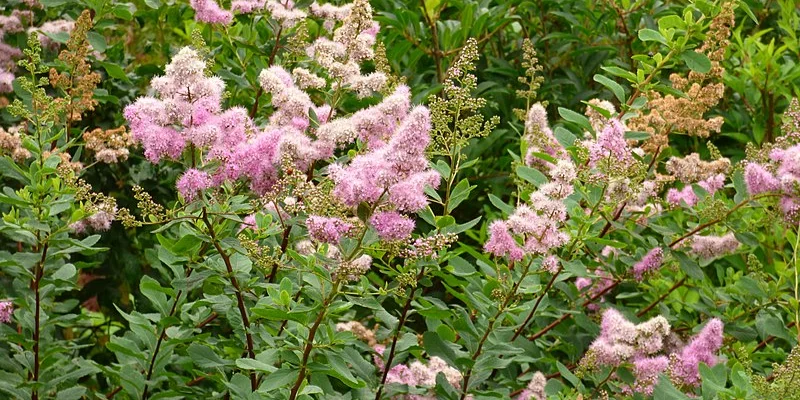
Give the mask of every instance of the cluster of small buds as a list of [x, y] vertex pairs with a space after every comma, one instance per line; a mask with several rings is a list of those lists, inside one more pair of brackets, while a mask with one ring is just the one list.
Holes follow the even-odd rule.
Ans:
[[450, 233], [438, 233], [430, 236], [417, 238], [410, 242], [408, 246], [400, 251], [400, 256], [409, 260], [413, 260], [431, 257], [436, 258], [439, 252], [458, 240], [458, 235]]
[[165, 220], [167, 217], [163, 206], [155, 202], [150, 194], [145, 191], [141, 186], [134, 185], [132, 189], [134, 193], [134, 199], [138, 200], [137, 206], [141, 213], [144, 220], [156, 222]]
[[691, 244], [691, 253], [703, 259], [710, 259], [720, 257], [734, 252], [739, 248], [740, 243], [735, 237], [733, 233], [728, 233], [722, 236], [693, 236]]
[[487, 99], [480, 97], [474, 97], [473, 93], [477, 91], [477, 76], [472, 72], [476, 70], [477, 61], [480, 57], [478, 42], [475, 38], [468, 38], [464, 44], [458, 57], [447, 71], [440, 95], [429, 98], [429, 106], [431, 110], [433, 126], [432, 136], [433, 142], [431, 149], [433, 153], [445, 155], [459, 151], [468, 144], [471, 139], [488, 136], [500, 122], [500, 117], [495, 115], [487, 121], [480, 111], [487, 103]]
[[[792, 393], [796, 393], [796, 379], [800, 371], [800, 346], [795, 345], [782, 364], [772, 363], [773, 372], [768, 376], [756, 375], [752, 375], [752, 384], [759, 395], [766, 399], [771, 399], [792, 398], [786, 394], [792, 389]], [[737, 357], [748, 370], [753, 362], [749, 359], [750, 353], [742, 344], [740, 350], [740, 355]]]
[[633, 273], [636, 279], [641, 281], [645, 275], [645, 274], [654, 272], [661, 268], [663, 260], [663, 250], [659, 246], [651, 250], [639, 261], [633, 266]]
[[708, 179], [720, 174], [726, 175], [731, 170], [731, 163], [729, 159], [725, 158], [718, 158], [711, 161], [701, 160], [698, 153], [692, 153], [684, 157], [671, 157], [666, 163], [665, 167], [668, 173], [677, 180], [686, 183], [693, 183]]
[[244, 234], [239, 234], [237, 237], [243, 247], [246, 251], [248, 257], [252, 260], [254, 265], [260, 268], [265, 274], [280, 265], [280, 248], [275, 248], [273, 249], [267, 246], [261, 246], [257, 240], [252, 239]]
[[133, 139], [125, 127], [123, 126], [117, 128], [104, 130], [99, 128], [83, 133], [86, 148], [94, 152], [96, 161], [111, 164], [127, 160], [129, 153], [128, 147], [133, 145]]
[[372, 258], [367, 255], [362, 255], [351, 261], [342, 261], [333, 272], [332, 276], [334, 280], [344, 280], [352, 282], [358, 281], [362, 275], [364, 275], [370, 268], [372, 264]]
[[17, 126], [6, 129], [0, 128], [0, 154], [7, 154], [15, 161], [19, 163], [23, 162], [32, 155], [30, 152], [22, 146], [22, 138], [21, 134], [22, 130], [21, 126]]
[[[432, 389], [436, 384], [436, 378], [439, 373], [443, 374], [447, 381], [456, 388], [460, 388], [462, 378], [462, 374], [456, 369], [448, 365], [445, 361], [438, 357], [434, 356], [429, 359], [427, 366], [418, 360], [413, 361], [409, 364], [399, 364], [394, 366], [389, 369], [386, 379], [386, 384], [402, 384], [411, 387], [428, 388]], [[383, 370], [386, 366], [383, 358], [385, 354], [386, 347], [382, 345], [377, 345], [373, 347], [376, 353], [374, 359], [376, 366], [379, 370]], [[437, 398], [432, 393], [429, 395], [410, 395], [405, 397], [406, 399], [421, 400], [433, 400]]]
[[0, 301], [0, 322], [5, 323], [10, 323], [14, 309], [13, 302], [6, 300], [3, 301]]
[[355, 337], [367, 343], [371, 347], [375, 347], [377, 343], [375, 331], [367, 328], [359, 321], [347, 321], [349, 322], [336, 323], [336, 330], [340, 332], [345, 331], [351, 332]]
[[533, 375], [526, 388], [516, 398], [516, 400], [546, 400], [547, 396], [545, 391], [545, 387], [547, 383], [547, 378], [541, 372], [537, 371]]

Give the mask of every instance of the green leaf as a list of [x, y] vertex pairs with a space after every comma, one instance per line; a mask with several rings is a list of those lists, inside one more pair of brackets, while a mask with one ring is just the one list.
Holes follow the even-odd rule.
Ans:
[[681, 58], [687, 65], [687, 67], [696, 72], [705, 74], [709, 72], [711, 68], [711, 62], [705, 54], [701, 53], [692, 50], [688, 50], [681, 53]]
[[112, 63], [104, 62], [100, 65], [102, 65], [108, 75], [113, 78], [129, 82], [129, 80], [123, 69], [119, 66]]
[[556, 139], [563, 147], [567, 147], [572, 146], [577, 139], [575, 135], [566, 129], [559, 126], [554, 129], [554, 135]]
[[468, 179], [464, 178], [453, 188], [449, 201], [447, 208], [447, 212], [449, 213], [453, 210], [462, 202], [466, 200], [473, 189], [478, 186], [473, 185], [469, 185]]
[[490, 193], [488, 196], [491, 203], [506, 215], [511, 215], [514, 211], [514, 207], [504, 202], [498, 197]]
[[294, 382], [298, 377], [299, 371], [295, 369], [280, 369], [266, 376], [262, 382], [261, 387], [270, 388], [277, 388], [285, 386], [290, 384]]
[[104, 53], [106, 51], [107, 47], [106, 41], [105, 37], [94, 31], [87, 32], [87, 40], [92, 47], [92, 49], [100, 53]]
[[756, 16], [745, 1], [738, 1], [737, 6], [743, 10], [754, 23], [758, 25], [760, 23], [759, 22]]
[[559, 107], [558, 110], [559, 115], [565, 120], [574, 123], [578, 125], [585, 130], [590, 131], [592, 130], [591, 125], [587, 117], [574, 111], [561, 107]]
[[231, 362], [223, 359], [207, 346], [196, 343], [191, 343], [187, 349], [187, 353], [197, 367], [204, 369], [217, 368], [231, 365]]
[[677, 15], [668, 15], [663, 17], [658, 20], [659, 29], [662, 30], [673, 28], [684, 29], [686, 24], [682, 18]]
[[170, 289], [164, 288], [154, 279], [146, 275], [142, 277], [140, 284], [140, 290], [144, 296], [148, 298], [156, 309], [164, 316], [168, 315], [170, 312], [167, 302], [167, 293], [171, 294], [172, 290]]
[[629, 131], [630, 132], [625, 132], [624, 137], [627, 140], [645, 140], [649, 139], [651, 135], [647, 132], [643, 132]]
[[356, 212], [357, 217], [362, 221], [365, 222], [369, 219], [371, 215], [370, 214], [372, 209], [368, 202], [361, 202], [358, 206]]
[[431, 356], [437, 356], [443, 359], [450, 365], [456, 365], [455, 360], [457, 357], [455, 351], [449, 347], [447, 343], [442, 340], [438, 333], [430, 331], [428, 331], [423, 334], [423, 341], [426, 352]]
[[653, 400], [689, 400], [689, 397], [676, 388], [669, 380], [666, 376], [662, 374], [659, 378], [658, 384], [654, 387], [654, 395]]
[[547, 177], [537, 169], [521, 165], [517, 167], [516, 172], [519, 177], [528, 182], [533, 184], [534, 186], [538, 187], [547, 182]]
[[697, 262], [689, 257], [684, 253], [676, 251], [672, 253], [674, 257], [678, 259], [681, 269], [690, 277], [694, 279], [702, 280], [705, 276], [704, 272], [699, 266]]
[[639, 31], [638, 34], [639, 39], [644, 42], [655, 41], [667, 45], [667, 41], [661, 33], [657, 31], [652, 29], [644, 28]]
[[54, 7], [62, 5], [67, 3], [71, 1], [72, 0], [41, 0], [39, 1], [43, 6], [48, 7]]
[[594, 80], [609, 89], [620, 102], [623, 103], [626, 101], [624, 88], [619, 84], [613, 80], [603, 75], [595, 74], [593, 78]]
[[65, 264], [60, 268], [53, 274], [53, 278], [58, 280], [71, 281], [75, 276], [77, 272], [76, 267], [72, 264]]
[[254, 370], [268, 373], [272, 373], [278, 369], [276, 367], [251, 358], [240, 358], [235, 361], [235, 365], [241, 369], [250, 370]]
[[556, 361], [557, 370], [562, 374], [560, 375], [576, 388], [582, 387], [579, 379], [564, 365], [560, 362]]

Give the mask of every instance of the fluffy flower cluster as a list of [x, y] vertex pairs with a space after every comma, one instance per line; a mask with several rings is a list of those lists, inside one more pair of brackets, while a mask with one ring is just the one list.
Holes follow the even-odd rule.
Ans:
[[178, 158], [188, 142], [200, 147], [212, 145], [225, 147], [226, 138], [235, 133], [224, 131], [225, 125], [219, 124], [220, 100], [225, 84], [217, 77], [209, 77], [205, 75], [206, 64], [196, 51], [188, 47], [183, 47], [167, 66], [165, 76], [155, 78], [150, 84], [160, 98], [142, 97], [124, 109], [124, 115], [130, 125], [133, 139], [143, 144], [146, 158], [155, 164], [165, 157]]
[[[569, 240], [569, 236], [558, 228], [567, 219], [567, 211], [563, 200], [574, 192], [573, 182], [577, 175], [576, 168], [564, 150], [555, 140], [547, 124], [544, 109], [540, 104], [535, 104], [529, 111], [525, 129], [531, 132], [528, 140], [532, 140], [533, 148], [545, 152], [556, 160], [555, 164], [541, 160], [540, 166], [547, 169], [550, 181], [542, 185], [531, 194], [529, 203], [518, 206], [506, 221], [494, 221], [489, 228], [489, 238], [484, 246], [485, 251], [499, 257], [507, 256], [511, 261], [521, 260], [525, 254], [535, 254], [546, 255], [554, 249], [563, 245]], [[554, 260], [548, 257], [543, 264], [544, 268], [553, 269]], [[520, 237], [521, 245], [514, 236]]]
[[664, 344], [664, 340], [670, 332], [670, 325], [664, 317], [658, 316], [638, 325], [629, 321], [618, 311], [614, 309], [607, 309], [603, 314], [601, 324], [601, 333], [590, 346], [589, 351], [594, 361], [599, 365], [617, 366], [631, 360], [635, 357], [642, 357], [654, 354], [662, 350]]
[[630, 165], [634, 160], [631, 154], [631, 150], [623, 136], [628, 128], [617, 118], [611, 118], [606, 124], [601, 131], [597, 132], [597, 138], [588, 144], [589, 156], [589, 165], [593, 166], [600, 165], [617, 168]]
[[11, 322], [11, 319], [13, 311], [13, 303], [10, 301], [0, 301], [0, 322], [7, 323]]
[[[370, 151], [357, 156], [346, 166], [336, 164], [329, 167], [328, 172], [335, 185], [333, 194], [343, 203], [353, 208], [363, 202], [371, 204], [380, 204], [389, 210], [377, 213], [369, 221], [383, 240], [400, 240], [409, 236], [414, 227], [414, 223], [399, 213], [414, 213], [428, 205], [428, 199], [424, 192], [426, 187], [437, 187], [440, 181], [439, 173], [429, 168], [425, 150], [430, 140], [430, 113], [425, 107], [418, 106], [403, 116], [399, 128], [391, 126], [394, 116], [390, 115], [388, 120], [381, 121], [371, 116], [364, 118], [364, 114], [357, 113], [348, 119], [359, 121], [371, 121], [362, 128], [370, 132], [366, 138], [372, 139]], [[399, 107], [383, 110], [379, 108], [364, 110], [377, 115], [406, 107], [408, 92], [403, 86], [395, 96], [403, 96], [403, 100], [390, 95], [389, 104], [399, 103]], [[379, 138], [385, 135], [382, 130], [391, 135], [387, 142], [382, 142]]]
[[652, 272], [657, 270], [661, 267], [663, 259], [663, 251], [660, 247], [656, 247], [648, 252], [642, 259], [633, 266], [633, 274], [637, 280], [641, 281], [646, 273]]
[[7, 154], [17, 162], [21, 162], [30, 157], [31, 155], [29, 151], [22, 146], [21, 128], [18, 126], [8, 128], [7, 130], [0, 127], [0, 154]]
[[[511, 261], [518, 261], [526, 254], [546, 254], [552, 250], [563, 245], [569, 240], [569, 236], [559, 229], [561, 224], [567, 217], [566, 207], [563, 200], [573, 192], [572, 182], [576, 176], [574, 165], [568, 160], [561, 160], [550, 168], [551, 181], [543, 185], [531, 195], [529, 203], [518, 206], [506, 221], [494, 221], [490, 227], [490, 236], [484, 247], [486, 251], [496, 256], [508, 256]], [[521, 236], [523, 244], [520, 246], [513, 235]]]
[[377, 72], [362, 74], [358, 63], [374, 58], [373, 47], [380, 27], [372, 18], [372, 10], [368, 0], [355, 0], [350, 7], [344, 8], [329, 7], [323, 10], [323, 6], [312, 6], [312, 13], [323, 15], [327, 18], [326, 28], [333, 28], [331, 21], [344, 15], [344, 9], [348, 11], [347, 16], [343, 19], [340, 27], [334, 30], [332, 39], [321, 37], [315, 40], [306, 50], [308, 55], [314, 58], [319, 65], [328, 71], [329, 76], [341, 85], [353, 91], [360, 97], [370, 96], [373, 91], [378, 91], [386, 85], [387, 78], [383, 73]]
[[220, 7], [216, 0], [190, 0], [190, 5], [195, 11], [195, 19], [198, 21], [215, 24], [229, 24], [232, 22], [233, 16], [231, 12]]
[[19, 12], [15, 11], [13, 14], [8, 16], [0, 15], [0, 93], [8, 93], [13, 91], [12, 83], [15, 78], [14, 72], [16, 68], [16, 59], [22, 56], [22, 52], [19, 49], [8, 44], [3, 41], [6, 34], [21, 32], [24, 28], [21, 20]]
[[600, 336], [592, 343], [586, 359], [597, 365], [619, 366], [624, 363], [632, 363], [635, 381], [631, 387], [625, 388], [629, 392], [651, 394], [660, 374], [667, 373], [673, 382], [681, 386], [698, 386], [700, 382], [698, 367], [701, 362], [713, 366], [717, 361], [716, 353], [722, 345], [723, 325], [719, 319], [712, 319], [706, 325], [687, 345], [678, 350], [669, 352], [665, 345], [667, 337], [670, 333], [670, 325], [661, 315], [646, 322], [636, 325], [630, 322], [616, 310], [610, 309], [603, 314]]
[[732, 253], [737, 250], [740, 245], [740, 243], [735, 237], [733, 233], [729, 233], [722, 236], [694, 236], [692, 239], [691, 252], [701, 258], [708, 259], [720, 257]]
[[695, 193], [692, 184], [696, 184], [701, 187], [711, 196], [725, 186], [726, 175], [730, 169], [732, 163], [726, 158], [721, 158], [711, 161], [701, 160], [697, 153], [693, 153], [683, 158], [673, 157], [666, 163], [666, 170], [676, 180], [684, 184], [683, 189], [672, 188], [667, 192], [666, 201], [673, 206], [684, 206], [692, 207], [698, 203], [699, 199]]
[[88, 230], [91, 229], [95, 231], [108, 231], [116, 217], [117, 207], [109, 204], [100, 204], [96, 211], [91, 216], [75, 222], [69, 225], [69, 228], [74, 232], [78, 234], [84, 233]]
[[208, 173], [195, 169], [187, 169], [184, 173], [177, 181], [177, 188], [180, 194], [189, 202], [193, 201], [201, 191], [212, 187], [212, 180]]
[[217, 0], [190, 0], [190, 6], [195, 10], [195, 20], [212, 24], [220, 24], [227, 25], [232, 23], [233, 19], [233, 11], [244, 14], [251, 13], [265, 9], [269, 11], [272, 18], [279, 22], [285, 28], [290, 28], [296, 25], [301, 21], [306, 18], [307, 13], [296, 8], [294, 2], [290, 0], [283, 1], [275, 0], [233, 0], [231, 3], [231, 10], [226, 10], [220, 6]]
[[535, 103], [529, 110], [525, 122], [525, 130], [526, 134], [524, 139], [529, 145], [528, 152], [526, 155], [526, 164], [530, 166], [541, 167], [547, 167], [547, 162], [541, 159], [536, 157], [536, 153], [543, 153], [557, 159], [562, 159], [566, 158], [566, 152], [556, 139], [549, 125], [545, 108], [541, 103]]
[[769, 155], [769, 163], [765, 165], [753, 162], [749, 163], [745, 166], [745, 181], [749, 193], [753, 196], [774, 191], [781, 196], [780, 206], [787, 220], [792, 223], [796, 223], [800, 218], [800, 145], [794, 145], [784, 149], [780, 148], [773, 149]]
[[[409, 364], [399, 364], [394, 366], [387, 372], [386, 384], [403, 384], [411, 387], [432, 388], [436, 385], [436, 378], [439, 373], [443, 374], [449, 383], [454, 387], [459, 388], [462, 380], [462, 374], [456, 369], [450, 366], [442, 359], [434, 356], [429, 359], [427, 366], [421, 362], [416, 360]], [[374, 348], [377, 353], [374, 357], [375, 363], [379, 370], [383, 370], [386, 367], [383, 359], [385, 346], [377, 345]], [[405, 399], [412, 400], [433, 400], [437, 398], [432, 392], [430, 395], [408, 395]]]
[[[696, 205], [699, 200], [691, 185], [685, 185], [682, 189], [670, 188], [667, 193], [667, 200], [671, 205], [676, 206], [683, 204], [689, 207]], [[716, 174], [700, 181], [696, 183], [701, 187], [711, 196], [724, 186], [725, 182], [725, 174]]]
[[395, 241], [402, 240], [410, 236], [415, 226], [415, 221], [403, 215], [396, 211], [386, 211], [377, 213], [370, 218], [370, 222], [377, 232], [380, 238], [385, 241]]
[[526, 388], [517, 396], [516, 400], [546, 400], [547, 396], [546, 395], [545, 388], [547, 381], [546, 377], [541, 372], [537, 371], [534, 374], [531, 380], [528, 384]]
[[306, 220], [306, 224], [310, 237], [319, 242], [335, 244], [353, 228], [352, 224], [346, 222], [338, 218], [333, 217], [309, 216]]
[[723, 325], [721, 321], [715, 318], [709, 321], [703, 329], [678, 353], [671, 356], [671, 360], [669, 368], [669, 375], [675, 381], [687, 386], [698, 386], [700, 383], [700, 376], [698, 368], [700, 363], [704, 363], [710, 366], [716, 365], [717, 361], [716, 353], [720, 348], [723, 341]]
[[130, 134], [124, 126], [118, 128], [105, 130], [98, 128], [91, 131], [86, 131], [83, 135], [86, 148], [94, 152], [96, 161], [111, 164], [127, 160], [129, 153], [128, 147], [133, 144], [133, 140]]

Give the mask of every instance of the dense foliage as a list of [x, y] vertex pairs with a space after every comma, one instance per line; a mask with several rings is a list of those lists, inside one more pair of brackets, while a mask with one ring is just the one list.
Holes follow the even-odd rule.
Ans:
[[282, 0], [9, 0], [0, 5], [0, 387], [3, 398], [38, 399], [180, 398], [513, 399], [800, 399], [800, 102], [800, 7], [793, 0], [591, 1], [358, 0], [334, 3]]

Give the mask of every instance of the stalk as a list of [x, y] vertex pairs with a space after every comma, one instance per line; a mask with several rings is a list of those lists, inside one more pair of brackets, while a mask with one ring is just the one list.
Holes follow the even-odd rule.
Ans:
[[332, 290], [323, 302], [321, 310], [309, 332], [309, 334], [304, 349], [299, 372], [298, 377], [291, 389], [289, 400], [296, 400], [301, 385], [305, 378], [307, 371], [307, 366], [313, 346], [313, 342], [317, 331], [325, 315], [328, 308], [338, 292], [338, 286], [339, 282], [337, 281], [334, 285]]
[[[207, 216], [207, 210], [203, 206], [202, 219], [208, 229], [211, 240], [213, 245], [222, 258], [230, 278], [231, 283], [233, 287], [237, 301], [237, 305], [241, 316], [246, 339], [247, 351], [247, 356], [252, 359], [255, 359], [254, 345], [250, 328], [250, 323], [242, 292], [234, 273], [230, 257], [224, 250], [219, 243], [213, 227]], [[255, 371], [251, 371], [250, 376], [252, 392], [257, 389], [257, 379]]]
[[[415, 285], [408, 295], [396, 329], [393, 335], [389, 354], [385, 362], [381, 380], [376, 395], [375, 400], [380, 400], [385, 383], [395, 355], [397, 341], [398, 341], [400, 333], [407, 319], [409, 310], [417, 288]], [[417, 283], [424, 274], [425, 267], [423, 266], [417, 276]]]

